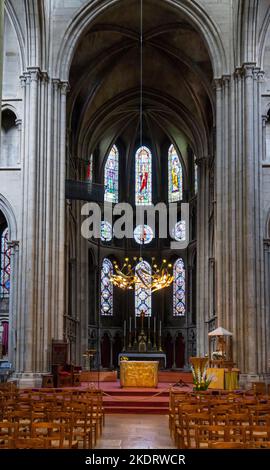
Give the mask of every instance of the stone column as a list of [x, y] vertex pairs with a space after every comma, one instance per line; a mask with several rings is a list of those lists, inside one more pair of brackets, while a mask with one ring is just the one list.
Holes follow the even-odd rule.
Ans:
[[216, 238], [215, 254], [217, 274], [217, 308], [218, 324], [232, 331], [234, 344], [234, 358], [243, 373], [255, 379], [266, 368], [265, 345], [265, 336], [266, 324], [264, 304], [264, 288], [262, 280], [263, 257], [262, 252], [262, 219], [261, 188], [262, 128], [260, 102], [262, 72], [251, 63], [236, 70], [233, 77], [224, 77], [216, 82], [217, 131], [216, 154], [216, 212], [215, 216]]
[[18, 153], [17, 160], [16, 164], [20, 165], [21, 161], [21, 136], [22, 124], [22, 120], [20, 119], [16, 119], [15, 123], [17, 131], [18, 131], [18, 142], [17, 155]]
[[40, 383], [41, 373], [48, 371], [50, 367], [51, 338], [63, 339], [64, 298], [65, 206], [65, 166], [66, 98], [67, 84], [56, 80], [50, 80], [47, 74], [42, 72], [36, 67], [29, 67], [22, 77], [24, 110], [22, 132], [22, 224], [21, 243], [18, 280], [20, 281], [17, 314], [17, 326], [16, 373], [22, 385], [36, 385]]
[[266, 317], [266, 354], [268, 353], [267, 359], [266, 372], [269, 380], [270, 374], [270, 319], [270, 292], [269, 288], [270, 282], [270, 239], [266, 239], [268, 240], [264, 240], [264, 255], [265, 277], [265, 295]]
[[263, 161], [267, 160], [266, 149], [266, 127], [268, 119], [268, 116], [264, 115], [262, 117], [262, 152], [262, 159]]
[[197, 287], [197, 306], [196, 310], [197, 314], [197, 322], [196, 326], [197, 336], [197, 355], [203, 355], [208, 351], [207, 334], [207, 328], [205, 327], [205, 323], [208, 318], [209, 303], [208, 292], [208, 266], [205, 260], [207, 260], [209, 256], [209, 232], [208, 228], [209, 214], [209, 176], [208, 165], [209, 157], [202, 157], [197, 160], [199, 175], [198, 201], [197, 216]]
[[18, 263], [19, 245], [19, 241], [10, 241], [9, 244], [11, 256], [10, 271], [11, 269], [11, 279], [12, 279], [10, 292], [9, 305], [9, 328], [8, 349], [8, 353], [9, 361], [14, 365], [15, 361], [16, 351], [16, 343], [17, 329], [16, 320], [17, 302], [18, 288], [17, 284], [18, 276]]

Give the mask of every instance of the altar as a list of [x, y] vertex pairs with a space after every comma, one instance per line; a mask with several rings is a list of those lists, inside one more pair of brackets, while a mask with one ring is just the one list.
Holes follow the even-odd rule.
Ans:
[[122, 360], [120, 363], [120, 387], [157, 387], [158, 383], [158, 361], [130, 361]]
[[128, 359], [130, 359], [133, 361], [158, 361], [159, 363], [159, 369], [166, 369], [166, 354], [162, 352], [147, 352], [143, 353], [135, 352], [124, 352], [118, 354], [118, 365], [120, 365], [121, 359], [123, 356]]

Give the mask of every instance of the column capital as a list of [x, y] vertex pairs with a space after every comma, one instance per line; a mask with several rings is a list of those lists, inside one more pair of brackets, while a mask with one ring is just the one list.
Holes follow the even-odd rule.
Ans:
[[42, 81], [46, 83], [47, 82], [48, 84], [49, 80], [49, 76], [47, 72], [48, 71], [42, 71], [41, 73], [41, 77]]
[[39, 67], [27, 67], [27, 71], [30, 78], [30, 82], [38, 82], [42, 77], [42, 73]]
[[244, 78], [253, 78], [254, 76], [254, 70], [256, 67], [256, 63], [251, 62], [249, 63], [243, 63], [242, 67], [242, 71]]
[[20, 82], [21, 82], [21, 86], [24, 87], [26, 86], [27, 82], [29, 79], [29, 73], [27, 72], [23, 72], [23, 74], [19, 76]]
[[216, 91], [221, 91], [222, 89], [222, 77], [220, 78], [215, 78], [213, 81], [213, 86]]
[[242, 67], [236, 67], [234, 73], [234, 77], [240, 79], [238, 78], [242, 78], [243, 72], [243, 71]]
[[70, 86], [68, 81], [61, 81], [59, 86], [60, 86], [61, 95], [66, 95], [70, 90]]
[[60, 87], [60, 83], [61, 83], [60, 79], [56, 78], [52, 78], [51, 80], [54, 90], [56, 90]]
[[223, 85], [228, 86], [231, 80], [231, 75], [227, 74], [224, 74], [221, 79], [222, 86]]

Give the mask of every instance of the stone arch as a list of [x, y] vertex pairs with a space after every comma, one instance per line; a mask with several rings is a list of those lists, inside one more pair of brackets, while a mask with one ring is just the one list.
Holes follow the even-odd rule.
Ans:
[[2, 107], [1, 132], [1, 146], [0, 165], [6, 167], [10, 167], [17, 166], [20, 162], [20, 137], [21, 139], [20, 126], [21, 120], [17, 118], [18, 114], [16, 108], [11, 105], [7, 104]]
[[[228, 72], [227, 58], [218, 27], [208, 15], [203, 8], [197, 2], [188, 0], [162, 0], [163, 2], [184, 14], [197, 30], [202, 34], [209, 52], [214, 72], [215, 79], [220, 77]], [[60, 46], [55, 64], [55, 69], [54, 74], [62, 80], [67, 81], [69, 76], [69, 72], [73, 56], [79, 39], [96, 17], [107, 9], [124, 1], [122, 0], [102, 0], [89, 3], [83, 6], [69, 24], [63, 37]]]
[[3, 113], [3, 112], [8, 110], [12, 112], [15, 115], [16, 119], [16, 120], [21, 119], [18, 111], [16, 107], [9, 103], [4, 103], [1, 108], [1, 112]]
[[270, 6], [269, 6], [263, 22], [259, 36], [258, 51], [258, 64], [263, 70], [264, 66], [264, 63], [265, 51], [267, 43], [267, 38], [270, 31]]
[[13, 209], [11, 205], [7, 199], [1, 194], [0, 195], [0, 209], [3, 213], [6, 219], [8, 226], [9, 232], [9, 236], [10, 240], [17, 240], [17, 224]]
[[10, 0], [6, 0], [5, 3], [5, 11], [8, 17], [10, 22], [13, 27], [18, 44], [19, 48], [19, 54], [21, 70], [25, 70], [26, 65], [25, 50], [24, 38], [20, 22]]

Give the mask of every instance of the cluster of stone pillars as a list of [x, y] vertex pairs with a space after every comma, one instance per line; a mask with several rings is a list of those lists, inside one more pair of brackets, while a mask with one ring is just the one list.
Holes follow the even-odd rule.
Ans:
[[[16, 340], [12, 342], [11, 355], [16, 367], [17, 376], [23, 383], [28, 381], [32, 382], [40, 378], [40, 373], [49, 370], [51, 339], [63, 338], [64, 299], [65, 203], [66, 127], [66, 103], [67, 83], [49, 77], [37, 67], [29, 67], [21, 77], [21, 82], [24, 92], [23, 96], [24, 106], [22, 137], [22, 212], [20, 246], [16, 245], [14, 253], [18, 265], [16, 282], [12, 292], [13, 305], [12, 310], [17, 315], [12, 320], [12, 330]], [[19, 259], [16, 258], [19, 250]]]

